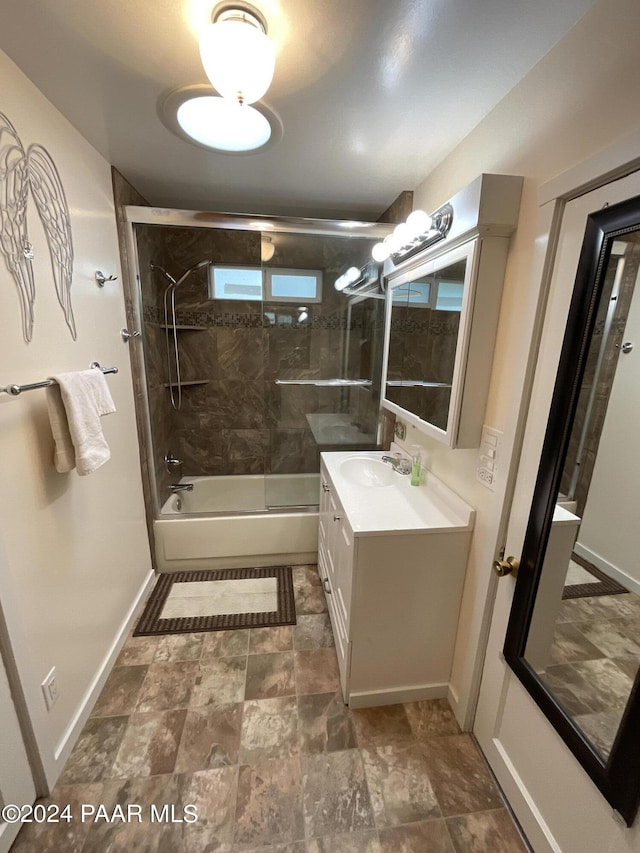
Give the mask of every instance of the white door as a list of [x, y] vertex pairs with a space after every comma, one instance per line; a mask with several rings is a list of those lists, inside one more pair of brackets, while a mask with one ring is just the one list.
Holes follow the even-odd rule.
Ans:
[[[640, 851], [640, 820], [630, 830], [616, 822], [611, 808], [506, 664], [502, 652], [515, 581], [508, 576], [499, 580], [474, 727], [474, 732], [535, 852], [558, 851], [565, 853], [621, 853], [625, 851]], [[568, 202], [562, 220], [523, 447], [507, 534], [506, 554], [520, 557], [529, 513], [578, 260], [588, 213], [640, 194], [640, 174], [636, 173]]]
[[[36, 797], [32, 776], [23, 742], [16, 712], [2, 658], [0, 658], [0, 806], [4, 811], [8, 805], [24, 806], [32, 804]], [[11, 809], [6, 811], [8, 821], [3, 820], [0, 816], [0, 853], [8, 851], [20, 828], [20, 823], [13, 822], [13, 813]]]

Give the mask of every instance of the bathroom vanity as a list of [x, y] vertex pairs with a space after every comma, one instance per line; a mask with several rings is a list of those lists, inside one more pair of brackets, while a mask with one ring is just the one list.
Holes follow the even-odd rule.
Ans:
[[431, 698], [441, 698], [447, 695], [462, 589], [475, 511], [428, 471], [424, 485], [411, 487], [410, 477], [396, 472], [391, 465], [382, 461], [382, 452], [334, 452], [322, 454], [319, 526], [319, 572], [326, 596], [335, 642], [344, 701], [352, 707], [364, 707]]

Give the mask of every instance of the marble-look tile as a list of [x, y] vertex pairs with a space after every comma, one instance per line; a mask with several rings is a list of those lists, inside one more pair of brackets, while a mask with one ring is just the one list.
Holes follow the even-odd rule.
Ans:
[[588, 640], [581, 628], [581, 623], [558, 623], [555, 628], [551, 653], [552, 664], [561, 664], [581, 660], [591, 660], [601, 658], [605, 656], [601, 649]]
[[160, 638], [155, 636], [130, 636], [127, 639], [115, 663], [115, 667], [129, 666], [150, 664], [154, 658]]
[[190, 815], [185, 810], [186, 805], [195, 807], [197, 820], [162, 824], [158, 853], [212, 853], [230, 853], [233, 843], [235, 805], [237, 791], [238, 767], [223, 767], [189, 774], [174, 775], [167, 791], [167, 802], [173, 804], [178, 815]]
[[373, 814], [361, 755], [358, 749], [338, 752], [303, 756], [304, 813], [308, 838], [339, 834], [364, 829], [372, 829], [374, 825]]
[[546, 679], [551, 675], [559, 683], [569, 689], [576, 698], [594, 712], [624, 709], [628, 700], [633, 683], [631, 679], [624, 673], [609, 659], [592, 660], [548, 667]]
[[89, 822], [83, 822], [80, 817], [82, 804], [97, 806], [102, 802], [103, 785], [99, 783], [84, 785], [57, 785], [49, 797], [37, 799], [37, 802], [46, 805], [55, 804], [61, 809], [68, 805], [73, 819], [69, 822], [63, 821], [59, 823], [36, 823], [24, 824], [11, 848], [12, 853], [76, 853], [81, 853], [91, 826]]
[[328, 613], [302, 615], [298, 616], [297, 623], [293, 632], [293, 642], [295, 650], [305, 650], [321, 648], [334, 648], [334, 640], [330, 620]]
[[477, 747], [468, 733], [454, 736], [431, 739], [420, 744], [427, 763], [427, 771], [444, 817], [503, 807], [503, 802]]
[[381, 853], [381, 849], [377, 831], [367, 830], [366, 831], [335, 835], [311, 839], [307, 846], [307, 853]]
[[[380, 830], [379, 835], [381, 853], [428, 853], [455, 853], [447, 828], [443, 820], [431, 820], [431, 821], [415, 823], [408, 826], [401, 826]], [[495, 853], [491, 848], [486, 848], [485, 853]]]
[[266, 628], [252, 628], [250, 632], [249, 654], [266, 654], [286, 651], [290, 651], [293, 647], [293, 626], [278, 626]]
[[580, 727], [591, 742], [604, 758], [608, 758], [620, 725], [622, 710], [615, 712], [603, 712], [574, 716], [575, 721]]
[[131, 713], [135, 708], [140, 690], [148, 669], [146, 665], [139, 666], [127, 666], [114, 668], [108, 678], [91, 713], [92, 717], [118, 716]]
[[247, 662], [247, 671], [245, 699], [263, 699], [296, 694], [296, 687], [293, 654], [289, 652], [257, 655], [249, 655]]
[[175, 773], [191, 772], [212, 769], [238, 763], [243, 711], [242, 702], [228, 705], [198, 708], [191, 708], [187, 714], [175, 766]]
[[344, 704], [341, 691], [336, 692], [302, 695], [298, 696], [298, 721], [302, 751], [306, 753], [317, 753], [339, 751], [357, 748], [357, 742], [349, 708]]
[[229, 657], [242, 656], [248, 654], [248, 649], [250, 633], [250, 629], [214, 631], [205, 633], [202, 647], [201, 658], [203, 662], [210, 657]]
[[107, 777], [117, 778], [140, 777], [164, 774], [173, 772], [186, 715], [186, 710], [171, 711], [131, 715], [115, 761]]
[[322, 587], [314, 586], [306, 586], [294, 589], [296, 613], [302, 615], [327, 612], [327, 604], [324, 591]]
[[520, 836], [508, 812], [503, 807], [496, 810], [476, 813], [449, 818], [446, 822], [456, 853], [484, 853], [489, 850], [493, 853], [526, 853], [527, 849]]
[[180, 634], [174, 634], [164, 635], [160, 637], [155, 657], [153, 662], [168, 662], [179, 661], [198, 660], [201, 654], [204, 637], [204, 633], [184, 633]]
[[417, 743], [406, 743], [388, 746], [371, 747], [361, 750], [376, 824], [380, 828], [426, 820], [442, 816], [437, 800], [429, 779], [426, 761]]
[[338, 691], [340, 684], [336, 653], [334, 648], [322, 648], [295, 652], [295, 675], [298, 695], [317, 693], [325, 693]]
[[247, 851], [261, 846], [283, 844], [303, 840], [305, 836], [302, 802], [302, 778], [299, 757], [274, 761], [266, 761], [259, 764], [240, 767], [236, 811], [235, 845], [234, 850]]
[[636, 655], [640, 655], [640, 643], [631, 638], [625, 628], [625, 622], [616, 619], [597, 622], [587, 622], [577, 623], [577, 626], [591, 643], [598, 647], [602, 653], [600, 657], [606, 656], [610, 658]]
[[155, 663], [149, 666], [146, 676], [139, 694], [136, 710], [140, 712], [148, 712], [186, 708], [189, 704], [192, 688], [199, 666], [198, 661], [182, 661], [167, 663]]
[[125, 853], [132, 851], [138, 853], [156, 853], [159, 839], [160, 825], [151, 821], [151, 807], [161, 808], [166, 801], [166, 789], [171, 778], [168, 774], [141, 779], [113, 780], [105, 784], [101, 797], [101, 801], [110, 815], [119, 806], [126, 819], [112, 821], [96, 820], [91, 827], [82, 853]]
[[421, 739], [459, 734], [460, 728], [447, 699], [432, 699], [403, 704], [412, 731], [416, 738]]
[[96, 782], [102, 779], [109, 772], [118, 751], [128, 723], [128, 716], [103, 718], [90, 718], [85, 725], [75, 746], [66, 764], [59, 783], [63, 785]]
[[196, 676], [191, 696], [190, 707], [197, 707], [226, 705], [238, 702], [244, 701], [247, 658], [243, 657], [218, 658], [211, 658], [201, 661], [198, 674]]
[[640, 657], [629, 657], [625, 656], [623, 657], [615, 657], [612, 659], [616, 666], [630, 678], [635, 681], [640, 665]]
[[355, 728], [359, 747], [388, 745], [413, 739], [413, 733], [404, 706], [397, 704], [370, 708], [354, 709], [351, 713]]
[[296, 842], [247, 848], [242, 847], [243, 853], [307, 853], [307, 847], [304, 841], [296, 841]]
[[559, 665], [559, 671], [556, 676], [555, 672], [558, 667], [554, 666], [549, 667], [546, 671], [540, 673], [540, 678], [552, 691], [555, 697], [569, 715], [573, 716], [592, 713], [592, 709], [584, 702], [579, 699], [570, 688], [565, 685], [563, 671], [563, 665]]
[[322, 585], [316, 564], [293, 565], [292, 573], [294, 588], [297, 589], [306, 586], [314, 586], [321, 587]]
[[276, 698], [248, 701], [244, 703], [240, 752], [240, 764], [254, 764], [271, 758], [287, 758], [298, 754], [300, 748], [298, 732], [298, 718], [296, 696], [286, 696]]

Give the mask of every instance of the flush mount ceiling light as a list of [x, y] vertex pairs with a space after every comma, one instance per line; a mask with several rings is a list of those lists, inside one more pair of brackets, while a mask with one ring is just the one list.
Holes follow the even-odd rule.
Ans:
[[277, 142], [282, 137], [282, 127], [279, 117], [264, 104], [240, 105], [237, 101], [219, 97], [208, 85], [194, 85], [174, 90], [165, 98], [160, 110], [164, 123], [176, 134], [192, 143], [217, 152], [236, 155], [249, 154], [264, 150]]
[[223, 3], [213, 10], [211, 23], [203, 33], [200, 40], [200, 53], [205, 72], [217, 92], [223, 97], [243, 105], [251, 104], [263, 97], [272, 82], [275, 65], [275, 54], [272, 42], [268, 39], [266, 21], [259, 11], [247, 3]]

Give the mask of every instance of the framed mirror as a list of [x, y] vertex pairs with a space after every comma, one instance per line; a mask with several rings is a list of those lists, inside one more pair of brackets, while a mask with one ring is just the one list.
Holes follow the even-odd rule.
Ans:
[[507, 662], [614, 809], [629, 826], [640, 804], [640, 498], [637, 486], [640, 464], [637, 446], [640, 429], [640, 196], [590, 214], [587, 221], [514, 597], [504, 649]]

